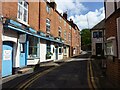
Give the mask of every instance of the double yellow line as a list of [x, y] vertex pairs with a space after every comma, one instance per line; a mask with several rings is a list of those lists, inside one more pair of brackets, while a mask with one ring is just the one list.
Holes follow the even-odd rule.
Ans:
[[[53, 67], [44, 71], [37, 74], [24, 83], [21, 85], [20, 85], [18, 90], [22, 90], [20, 89], [24, 90], [32, 85], [32, 83], [33, 83], [39, 78], [53, 70], [59, 67], [58, 65], [57, 67]], [[64, 64], [66, 63], [61, 64], [60, 66]]]
[[87, 68], [88, 76], [87, 74], [88, 78], [88, 84], [90, 89], [93, 90], [93, 89], [97, 90], [97, 87], [94, 79], [92, 67], [91, 61], [89, 60], [87, 64]]

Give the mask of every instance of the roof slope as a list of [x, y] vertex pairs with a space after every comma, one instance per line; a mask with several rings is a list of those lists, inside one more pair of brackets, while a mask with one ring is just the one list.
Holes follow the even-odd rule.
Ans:
[[91, 30], [98, 30], [105, 29], [105, 19], [103, 19], [103, 20], [93, 27]]

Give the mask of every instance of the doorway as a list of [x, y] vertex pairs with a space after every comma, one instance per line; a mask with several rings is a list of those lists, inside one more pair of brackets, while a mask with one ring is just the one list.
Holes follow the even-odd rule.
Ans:
[[96, 54], [97, 56], [102, 54], [102, 43], [96, 43]]

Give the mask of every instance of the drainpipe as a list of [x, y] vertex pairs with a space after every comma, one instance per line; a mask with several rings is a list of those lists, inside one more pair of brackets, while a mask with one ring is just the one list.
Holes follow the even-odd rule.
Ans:
[[2, 11], [2, 1], [0, 1], [0, 9], [1, 7], [0, 14], [0, 89], [2, 89], [2, 35], [3, 29], [3, 25], [2, 20], [3, 22]]

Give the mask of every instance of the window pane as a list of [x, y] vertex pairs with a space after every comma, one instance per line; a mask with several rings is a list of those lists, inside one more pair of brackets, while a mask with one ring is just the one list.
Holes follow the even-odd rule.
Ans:
[[27, 10], [24, 9], [24, 21], [27, 22]]
[[47, 42], [47, 52], [51, 52], [51, 46], [50, 42]]
[[59, 48], [59, 52], [61, 55], [62, 51], [62, 48]]
[[35, 37], [31, 36], [28, 37], [29, 43], [29, 57], [39, 57], [39, 39]]
[[24, 6], [27, 10], [28, 6], [27, 2], [24, 2]]
[[102, 32], [99, 32], [99, 37], [102, 38]]
[[50, 31], [50, 20], [48, 19], [46, 19], [46, 31]]
[[22, 0], [18, 0], [18, 3], [22, 5]]

